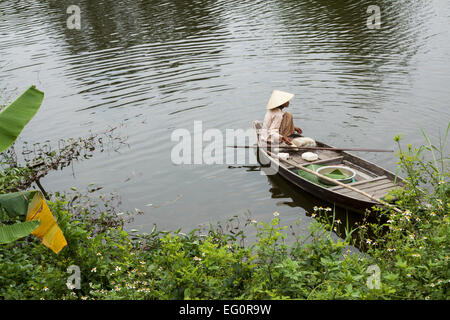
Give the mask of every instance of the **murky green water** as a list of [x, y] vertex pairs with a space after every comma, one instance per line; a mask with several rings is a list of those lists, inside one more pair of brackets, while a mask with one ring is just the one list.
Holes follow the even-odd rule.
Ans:
[[[311, 220], [305, 214], [318, 200], [294, 189], [280, 179], [262, 176], [256, 167], [231, 168], [227, 165], [174, 166], [169, 157], [174, 144], [169, 137], [176, 128], [192, 129], [195, 120], [203, 121], [204, 127], [217, 129], [250, 128], [252, 120], [263, 118], [267, 101], [272, 90], [276, 88], [297, 94], [290, 107], [297, 124], [307, 135], [336, 146], [349, 147], [394, 148], [392, 137], [401, 132], [406, 142], [418, 144], [423, 141], [419, 126], [436, 138], [439, 128], [444, 129], [450, 119], [450, 25], [450, 2], [446, 0], [376, 1], [381, 8], [381, 29], [368, 29], [367, 24], [369, 1], [281, 0], [251, 1], [166, 1], [84, 1], [4, 1], [0, 3], [0, 62], [1, 86], [21, 92], [33, 83], [46, 93], [45, 103], [35, 118], [24, 131], [21, 140], [32, 142], [87, 135], [90, 130], [96, 132], [123, 122], [122, 134], [129, 137], [130, 149], [125, 148], [119, 153], [99, 154], [94, 159], [77, 164], [71, 169], [49, 175], [42, 183], [50, 190], [67, 189], [71, 186], [85, 188], [91, 181], [106, 186], [104, 192], [116, 190], [122, 195], [124, 209], [141, 208], [145, 213], [134, 221], [133, 227], [148, 231], [154, 223], [163, 228], [188, 230], [202, 223], [221, 220], [250, 211], [256, 219], [269, 219], [276, 209], [287, 224], [303, 216], [303, 227]], [[76, 3], [81, 9], [81, 30], [70, 30], [66, 27], [67, 7]], [[395, 168], [395, 159], [392, 154], [360, 153], [364, 157], [391, 170]]]

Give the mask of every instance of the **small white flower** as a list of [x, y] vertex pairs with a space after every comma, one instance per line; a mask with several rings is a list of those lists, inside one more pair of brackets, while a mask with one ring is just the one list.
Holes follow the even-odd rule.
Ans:
[[196, 256], [193, 258], [195, 261], [201, 261], [202, 259]]
[[120, 266], [116, 266], [115, 270], [116, 272], [121, 270], [121, 267]]
[[279, 214], [276, 210], [273, 214], [274, 217], [278, 217], [279, 215]]
[[92, 270], [90, 271], [95, 273], [97, 270], [95, 266], [94, 268], [90, 269]]

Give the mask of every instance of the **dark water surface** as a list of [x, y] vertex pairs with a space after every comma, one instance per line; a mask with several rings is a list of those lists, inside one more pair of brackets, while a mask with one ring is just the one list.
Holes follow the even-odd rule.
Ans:
[[[160, 228], [188, 230], [202, 223], [218, 221], [250, 211], [256, 220], [268, 220], [276, 209], [287, 224], [302, 216], [304, 227], [311, 220], [304, 213], [320, 201], [294, 189], [279, 178], [261, 175], [258, 167], [231, 167], [224, 165], [175, 166], [170, 159], [172, 147], [171, 132], [179, 127], [192, 130], [194, 121], [203, 121], [204, 128], [216, 128], [224, 132], [230, 128], [250, 128], [252, 120], [263, 118], [266, 104], [272, 90], [276, 88], [295, 93], [290, 109], [297, 123], [307, 135], [333, 145], [345, 147], [394, 148], [393, 137], [400, 132], [408, 143], [421, 144], [423, 140], [419, 126], [435, 138], [450, 120], [450, 0], [375, 1], [275, 0], [257, 1], [213, 0], [175, 1], [126, 1], [51, 0], [4, 1], [0, 2], [0, 72], [1, 86], [19, 93], [33, 83], [47, 94], [44, 103], [37, 115], [24, 130], [21, 141], [33, 142], [81, 136], [123, 123], [120, 133], [128, 137], [130, 149], [125, 148], [119, 153], [102, 153], [87, 161], [75, 164], [74, 169], [53, 173], [41, 182], [50, 190], [66, 190], [73, 185], [82, 189], [92, 182], [105, 186], [104, 192], [119, 191], [125, 209], [141, 208], [145, 213], [136, 219], [131, 227], [148, 232], [155, 222]], [[67, 7], [73, 3], [81, 8], [81, 30], [70, 30], [66, 27]], [[395, 156], [387, 153], [361, 153], [360, 155], [391, 170], [395, 168]], [[367, 28], [367, 8], [371, 3], [381, 6], [381, 30]]]

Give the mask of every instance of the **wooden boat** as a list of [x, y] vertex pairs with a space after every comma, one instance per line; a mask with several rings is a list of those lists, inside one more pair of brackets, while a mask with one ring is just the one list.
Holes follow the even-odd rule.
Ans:
[[[403, 184], [403, 180], [399, 177], [395, 177], [395, 174], [368, 161], [344, 151], [326, 150], [320, 150], [312, 151], [320, 156], [318, 160], [311, 162], [305, 160], [301, 157], [302, 153], [307, 151], [287, 150], [280, 150], [289, 154], [289, 163], [270, 155], [267, 148], [262, 147], [263, 145], [260, 140], [260, 130], [262, 127], [262, 123], [258, 121], [253, 121], [253, 127], [256, 132], [258, 144], [257, 153], [258, 161], [262, 164], [268, 166], [273, 165], [277, 168], [278, 174], [299, 188], [313, 195], [330, 203], [334, 203], [338, 206], [350, 209], [359, 212], [363, 212], [367, 209], [380, 204], [359, 193], [338, 185], [329, 187], [318, 184], [303, 178], [298, 172], [300, 166], [307, 166], [311, 164], [341, 166], [349, 167], [355, 171], [356, 175], [353, 182], [347, 184], [372, 196], [378, 199], [385, 197], [391, 190]], [[317, 147], [322, 147], [333, 148], [325, 143], [316, 141]]]

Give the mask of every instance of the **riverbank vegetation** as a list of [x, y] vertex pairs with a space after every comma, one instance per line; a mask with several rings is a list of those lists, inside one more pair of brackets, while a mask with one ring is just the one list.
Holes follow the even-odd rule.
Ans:
[[[334, 229], [344, 222], [333, 219], [333, 210], [317, 207], [313, 214], [319, 219], [310, 225], [308, 237], [298, 237], [293, 244], [285, 244], [286, 233], [277, 212], [270, 223], [251, 221], [257, 231], [257, 240], [250, 246], [241, 246], [243, 233], [230, 233], [214, 227], [202, 235], [197, 229], [186, 235], [178, 232], [161, 232], [154, 230], [151, 234], [137, 235], [127, 233], [123, 229], [127, 214], [123, 214], [110, 202], [115, 198], [103, 199], [100, 203], [91, 199], [92, 194], [54, 194], [49, 205], [67, 239], [68, 246], [57, 255], [43, 246], [34, 238], [27, 237], [10, 244], [0, 246], [0, 297], [6, 299], [287, 299], [448, 299], [450, 246], [448, 168], [441, 154], [429, 163], [421, 159], [423, 153], [439, 150], [428, 145], [417, 149], [399, 149], [399, 164], [406, 173], [406, 187], [395, 191], [396, 204], [404, 212], [400, 214], [388, 209], [377, 211], [378, 222], [359, 225], [347, 232], [347, 237], [337, 240], [332, 235]], [[81, 273], [81, 288], [69, 290], [66, 284], [67, 268], [71, 265], [79, 265]], [[364, 253], [350, 253], [349, 244], [364, 248]], [[381, 281], [376, 283], [377, 270]]]
[[[210, 227], [208, 231], [194, 230], [189, 233], [157, 231], [156, 226], [150, 234], [139, 234], [124, 231], [124, 226], [133, 216], [122, 212], [115, 196], [96, 195], [97, 187], [89, 185], [87, 193], [71, 192], [49, 194], [47, 203], [68, 243], [57, 255], [42, 244], [38, 239], [28, 236], [12, 242], [0, 245], [0, 299], [278, 299], [449, 299], [450, 274], [448, 267], [450, 254], [449, 173], [445, 149], [449, 128], [446, 133], [439, 145], [434, 146], [424, 133], [426, 144], [418, 148], [408, 146], [405, 150], [397, 137], [400, 174], [405, 175], [405, 186], [392, 192], [389, 200], [403, 212], [398, 213], [389, 208], [374, 209], [372, 214], [375, 218], [350, 226], [335, 217], [333, 208], [323, 208], [319, 205], [309, 214], [316, 219], [309, 225], [309, 233], [287, 243], [287, 228], [280, 223], [280, 213], [275, 212], [270, 222], [260, 222], [248, 219], [244, 224], [256, 228], [256, 240], [245, 246], [245, 233], [241, 230], [227, 230], [218, 225]], [[2, 193], [27, 190], [39, 175], [27, 164], [21, 165], [11, 151], [1, 154], [0, 186]], [[56, 159], [66, 159], [65, 153], [46, 153], [42, 175], [60, 165]], [[68, 271], [69, 266], [77, 266], [80, 270], [80, 289], [70, 285]], [[5, 208], [0, 208], [2, 223], [7, 225], [18, 222], [5, 215]], [[336, 237], [335, 231], [344, 230], [342, 238]], [[38, 156], [30, 163], [43, 162]], [[85, 149], [81, 139], [80, 148]], [[351, 250], [352, 246], [361, 250]]]

